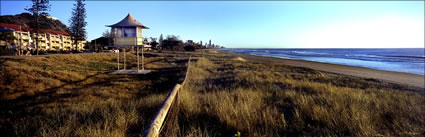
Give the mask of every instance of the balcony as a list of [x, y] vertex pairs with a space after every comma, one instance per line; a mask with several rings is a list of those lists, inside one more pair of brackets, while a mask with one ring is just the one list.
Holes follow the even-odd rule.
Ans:
[[23, 39], [28, 40], [30, 38], [26, 35], [21, 35], [21, 37], [16, 37], [19, 39]]
[[118, 38], [115, 38], [115, 45], [128, 45], [133, 46], [131, 45], [136, 45], [136, 41], [137, 43], [137, 45], [142, 45], [143, 43], [143, 41], [141, 37], [137, 38], [133, 37], [122, 37]]

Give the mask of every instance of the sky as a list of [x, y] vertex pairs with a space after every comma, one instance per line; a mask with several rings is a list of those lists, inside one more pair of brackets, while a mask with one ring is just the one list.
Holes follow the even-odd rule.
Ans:
[[[104, 25], [116, 24], [129, 13], [137, 20], [151, 29], [143, 30], [143, 37], [159, 37], [162, 33], [164, 36], [171, 35], [177, 35], [183, 40], [206, 41], [210, 40], [214, 43], [229, 48], [424, 48], [424, 1], [86, 1], [87, 16], [86, 20], [88, 24], [86, 28], [88, 35], [87, 39], [91, 40], [101, 36], [104, 31], [110, 29]], [[57, 18], [68, 26], [74, 1], [50, 1], [51, 7], [49, 14]], [[24, 8], [31, 5], [31, 1], [5, 1], [1, 0], [1, 15], [13, 15], [25, 12]]]

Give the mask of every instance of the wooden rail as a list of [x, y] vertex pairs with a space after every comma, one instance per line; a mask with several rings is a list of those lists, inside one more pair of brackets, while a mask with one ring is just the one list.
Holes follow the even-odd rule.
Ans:
[[144, 132], [143, 137], [158, 137], [162, 128], [164, 121], [168, 113], [171, 106], [176, 99], [175, 99], [179, 91], [181, 90], [185, 83], [188, 77], [189, 68], [190, 64], [191, 56], [190, 56], [188, 61], [186, 73], [184, 80], [180, 86], [180, 84], [176, 84], [172, 91], [169, 94], [166, 99], [157, 113], [154, 117], [147, 129]]

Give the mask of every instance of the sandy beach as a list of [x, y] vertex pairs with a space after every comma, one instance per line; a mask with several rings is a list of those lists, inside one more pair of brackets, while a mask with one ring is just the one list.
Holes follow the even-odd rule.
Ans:
[[366, 78], [370, 78], [382, 80], [388, 82], [407, 85], [408, 86], [416, 87], [424, 89], [425, 87], [425, 76], [421, 75], [414, 74], [401, 72], [397, 72], [381, 70], [372, 69], [363, 67], [351, 66], [325, 63], [309, 61], [301, 60], [290, 59], [286, 59], [271, 57], [258, 56], [245, 54], [226, 52], [227, 53], [236, 55], [241, 57], [246, 60], [262, 62], [275, 63], [293, 66], [309, 68], [327, 72], [347, 75]]

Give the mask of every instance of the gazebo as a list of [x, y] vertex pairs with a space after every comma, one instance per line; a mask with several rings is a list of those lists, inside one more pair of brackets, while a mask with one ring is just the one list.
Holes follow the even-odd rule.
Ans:
[[[114, 47], [118, 49], [123, 49], [124, 55], [123, 54], [124, 57], [123, 62], [124, 66], [123, 70], [120, 70], [120, 53], [118, 50], [117, 64], [118, 62], [118, 70], [110, 74], [145, 74], [150, 72], [150, 70], [145, 70], [144, 67], [144, 54], [143, 56], [144, 48], [142, 34], [142, 29], [150, 29], [137, 21], [129, 14], [126, 17], [119, 22], [115, 24], [111, 25], [107, 25], [107, 27], [111, 27], [111, 33], [115, 35], [113, 37], [114, 41], [112, 46], [109, 47]], [[136, 55], [137, 57], [137, 70], [126, 70], [126, 53], [125, 48], [133, 48], [136, 47], [137, 49]], [[140, 70], [139, 66], [140, 62], [139, 55], [139, 47], [143, 48], [142, 49], [142, 69]]]

